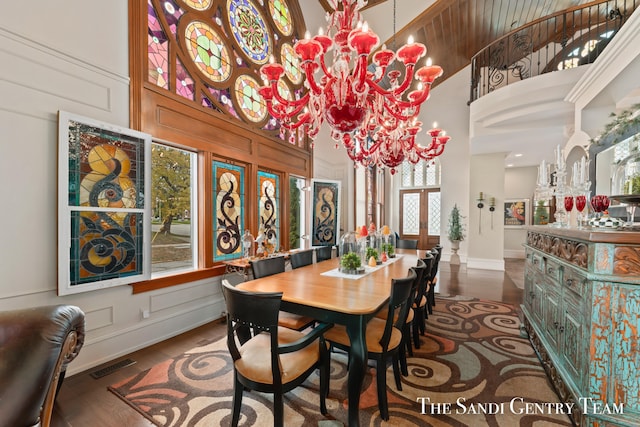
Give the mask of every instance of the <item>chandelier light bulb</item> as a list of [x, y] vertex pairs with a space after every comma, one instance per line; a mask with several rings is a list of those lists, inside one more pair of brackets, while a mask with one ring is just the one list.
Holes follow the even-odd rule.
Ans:
[[414, 40], [413, 35], [409, 35], [407, 40], [407, 44], [413, 44], [414, 42]]

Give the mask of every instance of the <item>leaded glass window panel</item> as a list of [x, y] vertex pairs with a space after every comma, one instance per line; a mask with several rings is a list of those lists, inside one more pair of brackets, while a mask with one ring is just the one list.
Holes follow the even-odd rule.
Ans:
[[402, 165], [401, 178], [402, 176], [402, 186], [405, 187], [409, 187], [413, 185], [413, 175], [412, 177], [413, 169], [412, 164], [409, 162], [403, 162]]
[[182, 65], [179, 60], [177, 60], [176, 69], [176, 92], [180, 95], [190, 100], [194, 100], [194, 81], [186, 70]]
[[242, 255], [241, 240], [244, 230], [245, 218], [244, 214], [245, 196], [245, 171], [243, 167], [220, 162], [214, 160], [213, 165], [214, 204], [213, 221], [214, 261], [218, 261], [240, 257]]
[[403, 225], [402, 234], [409, 235], [419, 235], [419, 231], [420, 223], [419, 225], [420, 211], [420, 193], [403, 193]]
[[440, 227], [441, 223], [440, 219], [441, 215], [441, 192], [431, 191], [428, 194], [428, 235], [433, 236], [440, 236]]
[[440, 165], [439, 161], [433, 160], [428, 166], [426, 170], [426, 186], [440, 186]]
[[293, 30], [292, 20], [289, 8], [285, 0], [269, 0], [268, 3], [270, 13], [272, 18], [275, 25], [282, 34], [288, 36], [292, 34]]
[[421, 162], [416, 163], [413, 167], [414, 171], [413, 172], [413, 185], [416, 186], [420, 186], [424, 185], [424, 175], [425, 163], [421, 161]]
[[[277, 251], [279, 248], [280, 228], [279, 211], [279, 176], [268, 172], [258, 171], [258, 209], [259, 233], [256, 242], [268, 251]], [[257, 251], [260, 251], [260, 246]]]

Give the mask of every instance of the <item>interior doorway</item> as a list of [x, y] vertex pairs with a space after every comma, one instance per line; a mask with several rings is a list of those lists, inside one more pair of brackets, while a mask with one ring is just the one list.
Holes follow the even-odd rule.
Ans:
[[426, 250], [432, 248], [440, 243], [440, 225], [441, 197], [440, 188], [429, 188], [427, 189], [412, 189], [400, 190], [400, 226], [399, 235], [401, 239], [409, 239], [418, 240], [418, 249]]

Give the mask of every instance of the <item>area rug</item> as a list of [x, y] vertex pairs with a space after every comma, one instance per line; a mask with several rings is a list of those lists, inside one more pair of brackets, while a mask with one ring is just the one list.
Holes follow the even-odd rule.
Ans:
[[[437, 299], [434, 313], [429, 316], [426, 335], [421, 337], [421, 347], [408, 359], [409, 377], [403, 377], [403, 391], [396, 390], [391, 368], [387, 372], [390, 421], [380, 420], [377, 403], [374, 368], [370, 368], [365, 379], [360, 405], [360, 423], [365, 426], [571, 426], [568, 417], [560, 413], [562, 408], [528, 340], [520, 336], [520, 320], [512, 306], [497, 302], [457, 297]], [[108, 388], [157, 426], [226, 426], [230, 424], [232, 392], [232, 364], [224, 339], [191, 349], [179, 357], [168, 360]], [[313, 376], [301, 386], [285, 395], [285, 426], [339, 426], [347, 424], [347, 371], [345, 354], [334, 352], [331, 356], [331, 378], [327, 418], [319, 414], [318, 377]], [[271, 396], [251, 391], [244, 394], [240, 426], [267, 426], [273, 424]]]
[[505, 258], [505, 272], [507, 275], [519, 289], [524, 289], [524, 272], [525, 260], [521, 258]]

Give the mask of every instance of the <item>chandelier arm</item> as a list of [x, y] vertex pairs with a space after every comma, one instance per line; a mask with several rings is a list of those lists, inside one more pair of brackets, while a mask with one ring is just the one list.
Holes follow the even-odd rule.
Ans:
[[309, 123], [310, 119], [310, 115], [309, 113], [305, 113], [300, 116], [298, 121], [295, 123], [290, 124], [287, 128], [291, 130], [295, 130], [308, 123]]
[[282, 97], [279, 92], [277, 86], [277, 82], [273, 81], [272, 80], [271, 85], [273, 97], [281, 104], [287, 107], [293, 107], [297, 109], [299, 108], [298, 112], [307, 105], [309, 97], [309, 93], [308, 92], [301, 98], [297, 100], [290, 100]]
[[414, 66], [413, 64], [409, 64], [405, 66], [405, 70], [406, 68], [405, 77], [402, 83], [399, 87], [392, 91], [393, 95], [398, 96], [396, 95], [400, 95], [405, 92], [405, 91], [409, 86], [414, 76]]
[[[315, 80], [314, 73], [314, 68], [317, 68], [317, 64], [310, 62], [305, 64], [302, 64], [302, 68], [304, 68], [307, 81], [311, 90], [315, 95], [319, 95], [322, 91], [322, 89]], [[327, 76], [331, 76], [330, 74], [326, 73]]]
[[[403, 115], [402, 112], [398, 112], [393, 110], [391, 105], [385, 102], [384, 105], [385, 110], [390, 114], [397, 120], [406, 122], [407, 121], [418, 115], [420, 106], [419, 105], [415, 106], [416, 110], [415, 109], [415, 114], [408, 116]], [[408, 106], [411, 107], [411, 105]]]

